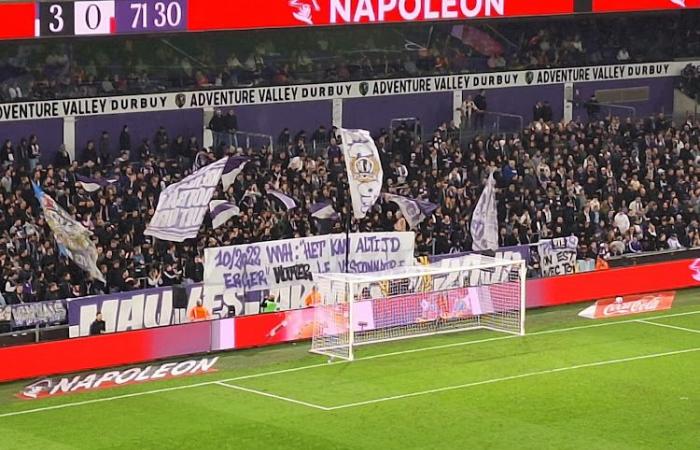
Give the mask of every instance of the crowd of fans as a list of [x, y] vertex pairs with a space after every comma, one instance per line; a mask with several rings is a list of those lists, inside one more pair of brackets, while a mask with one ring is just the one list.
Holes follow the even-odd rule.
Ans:
[[[462, 27], [451, 23], [367, 27], [359, 34], [351, 27], [320, 29], [312, 33], [302, 30], [274, 30], [170, 36], [164, 39], [145, 37], [36, 42], [4, 46], [0, 50], [0, 101], [19, 101], [226, 87], [311, 83], [444, 74], [667, 60], [680, 57], [694, 57], [700, 50], [700, 32], [697, 26], [698, 10], [679, 13], [663, 13], [629, 18], [608, 16], [538, 20], [494, 21]], [[479, 30], [465, 39], [464, 28]]]
[[[153, 149], [132, 149], [127, 126], [120, 137], [121, 157], [114, 159], [93, 144], [72, 159], [62, 147], [51, 164], [30, 163], [31, 147], [40, 153], [48, 151], [34, 138], [28, 139], [22, 152], [8, 140], [0, 151], [0, 269], [3, 281], [0, 291], [7, 303], [66, 298], [203, 280], [202, 248], [342, 231], [348, 204], [342, 186], [346, 176], [342, 153], [332, 129], [319, 128], [312, 136], [282, 132], [275, 147], [236, 148], [223, 141], [216, 149], [202, 149], [195, 140], [171, 138], [162, 127], [155, 132]], [[440, 207], [415, 230], [417, 251], [420, 255], [471, 251], [470, 220], [485, 178], [495, 168], [498, 184], [499, 245], [506, 246], [533, 243], [541, 239], [574, 235], [580, 237], [580, 258], [593, 258], [645, 251], [700, 246], [699, 122], [689, 121], [674, 126], [663, 114], [638, 121], [610, 117], [588, 123], [555, 123], [538, 120], [515, 136], [478, 135], [466, 144], [454, 138], [454, 127], [446, 122], [428, 139], [420, 140], [405, 125], [375, 136], [385, 170], [385, 190], [434, 202]], [[253, 159], [231, 187], [214, 197], [237, 202], [242, 214], [214, 231], [207, 220], [197, 239], [180, 244], [153, 240], [143, 235], [164, 187], [190, 173], [192, 166], [210, 163], [228, 152], [248, 155]], [[57, 252], [55, 242], [33, 195], [30, 180], [34, 181], [94, 234], [99, 254], [98, 265], [107, 282], [93, 280]], [[354, 231], [405, 231], [408, 225], [394, 204], [380, 201], [364, 220], [352, 222]], [[310, 216], [308, 206], [319, 201], [330, 201], [342, 217], [336, 221], [317, 221]], [[91, 194], [76, 185], [75, 174], [97, 178], [118, 178], [118, 182]], [[286, 212], [264, 193], [273, 188], [295, 198], [299, 206]], [[322, 142], [328, 142], [318, 152], [310, 151]]]
[[681, 73], [680, 89], [687, 95], [692, 98], [700, 100], [700, 67], [692, 64], [688, 64]]

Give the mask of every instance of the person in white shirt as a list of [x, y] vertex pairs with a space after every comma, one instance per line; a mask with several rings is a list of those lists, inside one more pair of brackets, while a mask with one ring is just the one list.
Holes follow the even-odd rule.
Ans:
[[622, 235], [626, 234], [630, 227], [630, 222], [629, 218], [624, 209], [617, 213], [614, 217], [613, 222], [615, 226], [619, 230]]

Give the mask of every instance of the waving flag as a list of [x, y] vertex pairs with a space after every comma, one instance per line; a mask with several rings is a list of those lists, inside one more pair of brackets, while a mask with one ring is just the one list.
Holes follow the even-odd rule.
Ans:
[[341, 137], [348, 177], [349, 188], [352, 200], [354, 217], [358, 219], [364, 218], [380, 196], [383, 183], [383, 171], [377, 148], [369, 132], [365, 130], [359, 130], [339, 129], [338, 132]]
[[335, 210], [331, 202], [326, 201], [324, 202], [319, 202], [311, 205], [309, 208], [312, 217], [322, 220], [336, 219], [340, 216]]
[[105, 279], [97, 267], [97, 250], [95, 244], [90, 238], [92, 233], [76, 220], [37, 185], [33, 183], [34, 193], [42, 208], [46, 220], [57, 242], [60, 253], [72, 260], [76, 265], [87, 272], [95, 279], [105, 283]]
[[102, 178], [98, 179], [94, 178], [86, 177], [76, 174], [76, 180], [75, 185], [81, 187], [86, 191], [91, 193], [95, 192], [112, 184], [116, 183], [119, 179], [104, 179]]
[[267, 194], [277, 199], [283, 205], [286, 210], [291, 210], [297, 206], [296, 202], [294, 199], [279, 191], [273, 190], [267, 190]]
[[237, 176], [241, 173], [245, 166], [251, 159], [248, 157], [239, 156], [229, 157], [221, 177], [224, 191], [228, 189], [229, 186], [233, 184]]
[[188, 239], [196, 237], [208, 210], [211, 199], [222, 176], [223, 171], [229, 158], [223, 158], [204, 167], [179, 182], [167, 186], [160, 195], [155, 213], [143, 234], [167, 241], [182, 242]]
[[240, 214], [240, 209], [234, 203], [222, 200], [214, 200], [209, 203], [209, 208], [212, 219], [212, 227], [215, 229], [226, 223], [231, 218]]
[[491, 173], [484, 189], [472, 215], [471, 226], [471, 231], [473, 242], [473, 250], [477, 251], [486, 250], [497, 250], [498, 246], [498, 232], [497, 213], [495, 193], [495, 181], [493, 173]]
[[406, 219], [409, 225], [412, 229], [417, 227], [423, 220], [434, 212], [439, 206], [424, 200], [419, 200], [392, 194], [384, 193], [384, 199], [397, 204], [402, 214]]

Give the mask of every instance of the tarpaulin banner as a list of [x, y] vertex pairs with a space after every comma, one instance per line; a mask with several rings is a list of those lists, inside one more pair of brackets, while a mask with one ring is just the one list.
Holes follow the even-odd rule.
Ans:
[[11, 306], [12, 324], [13, 328], [31, 327], [39, 325], [56, 324], [65, 323], [67, 316], [66, 302], [63, 300], [19, 304]]
[[576, 270], [576, 264], [578, 241], [577, 236], [569, 236], [569, 237], [540, 241], [537, 247], [539, 255], [541, 274], [544, 277], [573, 274]]
[[[205, 262], [204, 281], [206, 286], [224, 286], [226, 290], [243, 291], [256, 291], [269, 290], [290, 285], [310, 287], [313, 283], [313, 274], [324, 273], [345, 273], [347, 240], [344, 234], [328, 235], [207, 249], [205, 251]], [[385, 233], [359, 233], [350, 235], [350, 248], [348, 266], [348, 272], [354, 273], [376, 272], [414, 264], [414, 252], [415, 238], [412, 232], [389, 232]]]
[[67, 300], [69, 332], [70, 337], [88, 336], [91, 323], [95, 320], [96, 312], [101, 312], [106, 325], [106, 333], [143, 329], [177, 324], [186, 320], [187, 312], [201, 299], [214, 318], [227, 318], [230, 306], [240, 314], [244, 311], [244, 299], [234, 294], [225, 294], [215, 286], [205, 290], [202, 284], [185, 285], [188, 298], [187, 309], [177, 311], [173, 306], [173, 291], [171, 287], [110, 294]]
[[11, 321], [12, 312], [11, 310], [11, 306], [7, 305], [8, 306], [0, 306], [0, 321], [7, 322]]
[[594, 319], [602, 319], [658, 311], [667, 310], [671, 308], [675, 299], [675, 291], [669, 291], [642, 295], [622, 296], [597, 301], [595, 304], [590, 306], [579, 313], [579, 316]]

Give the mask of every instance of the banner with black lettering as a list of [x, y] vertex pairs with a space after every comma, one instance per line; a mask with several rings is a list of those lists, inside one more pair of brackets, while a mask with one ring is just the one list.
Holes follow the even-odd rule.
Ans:
[[576, 272], [576, 264], [578, 239], [575, 235], [563, 238], [558, 238], [539, 242], [537, 248], [539, 253], [541, 274], [545, 277], [572, 274]]
[[[314, 273], [346, 273], [346, 237], [343, 233], [311, 237], [206, 249], [204, 278], [205, 286], [219, 286], [224, 285], [227, 290], [246, 291], [260, 291], [286, 286], [302, 284], [312, 284]], [[414, 232], [387, 232], [385, 233], [359, 233], [350, 235], [350, 247], [347, 271], [351, 273], [363, 273], [381, 271], [414, 264]]]
[[167, 241], [183, 242], [187, 239], [196, 237], [206, 214], [209, 209], [209, 204], [224, 171], [228, 158], [223, 158], [198, 170], [181, 181], [168, 186], [160, 195], [156, 211], [143, 234]]

